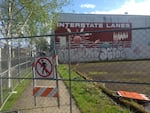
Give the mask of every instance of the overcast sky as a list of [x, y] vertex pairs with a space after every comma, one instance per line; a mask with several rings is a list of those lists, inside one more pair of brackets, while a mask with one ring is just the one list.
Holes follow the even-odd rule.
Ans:
[[70, 5], [65, 7], [64, 10], [64, 12], [69, 13], [81, 13], [98, 14], [125, 14], [126, 11], [128, 14], [135, 15], [150, 15], [150, 0], [71, 0], [71, 1]]

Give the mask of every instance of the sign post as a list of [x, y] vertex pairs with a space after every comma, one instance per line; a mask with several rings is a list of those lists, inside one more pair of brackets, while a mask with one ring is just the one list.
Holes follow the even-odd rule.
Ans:
[[58, 101], [58, 106], [60, 106], [59, 103], [60, 103], [59, 100], [58, 82], [58, 81], [57, 79], [56, 81], [56, 85], [55, 87], [41, 86], [37, 86], [36, 83], [36, 79], [54, 79], [55, 75], [58, 80], [57, 69], [54, 68], [58, 68], [56, 66], [56, 60], [55, 62], [56, 57], [53, 58], [51, 57], [42, 56], [42, 57], [37, 58], [33, 64], [32, 63], [33, 71], [33, 93], [35, 105], [36, 107], [36, 100], [37, 102], [36, 98], [37, 96], [48, 97], [56, 97]]

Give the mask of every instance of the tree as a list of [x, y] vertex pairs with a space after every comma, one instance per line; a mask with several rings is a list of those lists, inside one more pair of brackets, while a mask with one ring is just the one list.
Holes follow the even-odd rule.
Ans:
[[[51, 30], [55, 29], [57, 21], [59, 16], [58, 13], [62, 11], [62, 7], [68, 4], [70, 2], [67, 0], [0, 0], [0, 34], [1, 34], [6, 38], [26, 36], [44, 35], [50, 31]], [[34, 44], [32, 43], [36, 44], [37, 40], [41, 40], [41, 38], [35, 38], [34, 40], [30, 39], [25, 41], [29, 41], [30, 45]], [[7, 45], [11, 45], [11, 43], [8, 39], [7, 44]]]
[[[0, 33], [6, 38], [11, 38], [15, 36], [19, 37], [24, 36], [42, 35], [48, 33], [48, 31], [49, 31], [55, 28], [58, 18], [58, 12], [62, 12], [61, 11], [62, 6], [66, 5], [68, 2], [67, 0], [0, 0]], [[7, 40], [8, 52], [8, 77], [10, 77], [11, 58], [11, 40]], [[9, 81], [8, 87], [11, 88], [11, 82]], [[32, 42], [29, 43], [35, 42], [31, 40], [30, 41]], [[37, 39], [40, 40], [40, 39], [41, 38]]]
[[38, 52], [43, 51], [48, 52], [49, 50], [50, 45], [49, 44], [47, 40], [45, 39], [47, 38], [41, 38], [40, 40], [36, 40], [36, 45], [37, 51], [40, 51]]
[[56, 22], [58, 19], [58, 12], [61, 12], [61, 8], [68, 3], [67, 0], [1, 0], [0, 3], [0, 15], [1, 23], [0, 32], [6, 37], [11, 37], [8, 35], [12, 34], [14, 36], [19, 36], [23, 35], [27, 36], [36, 35], [41, 35], [47, 33], [50, 29], [54, 29], [56, 24]]

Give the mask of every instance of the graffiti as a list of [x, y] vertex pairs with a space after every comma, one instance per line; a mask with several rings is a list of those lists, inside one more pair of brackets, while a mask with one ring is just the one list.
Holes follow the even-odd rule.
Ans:
[[[125, 49], [127, 48], [111, 48], [113, 47], [107, 48], [88, 48], [82, 47], [80, 48], [70, 49], [70, 58], [71, 62], [89, 61], [93, 61], [106, 60], [116, 60], [125, 59], [126, 57]], [[59, 57], [59, 61], [63, 63], [68, 62], [68, 49], [62, 48], [64, 49], [59, 49], [58, 53]]]
[[122, 48], [101, 48], [99, 54], [99, 60], [114, 60], [125, 59], [126, 55], [125, 50], [124, 51], [125, 47], [124, 49]]

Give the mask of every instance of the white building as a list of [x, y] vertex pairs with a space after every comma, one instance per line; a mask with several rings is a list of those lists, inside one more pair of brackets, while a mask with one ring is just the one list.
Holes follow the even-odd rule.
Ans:
[[[72, 33], [72, 35], [69, 35], [70, 39], [70, 49], [71, 61], [74, 62], [94, 61], [105, 60], [118, 60], [145, 59], [149, 59], [150, 57], [150, 16], [130, 15], [116, 15], [94, 14], [80, 14], [62, 13], [61, 15], [60, 13], [60, 18], [57, 29], [56, 29], [55, 33], [57, 34], [61, 33], [65, 33], [65, 35], [56, 36], [56, 40], [57, 50], [60, 62], [67, 62], [68, 60], [68, 56], [67, 33]], [[81, 34], [76, 34], [79, 33]]]

